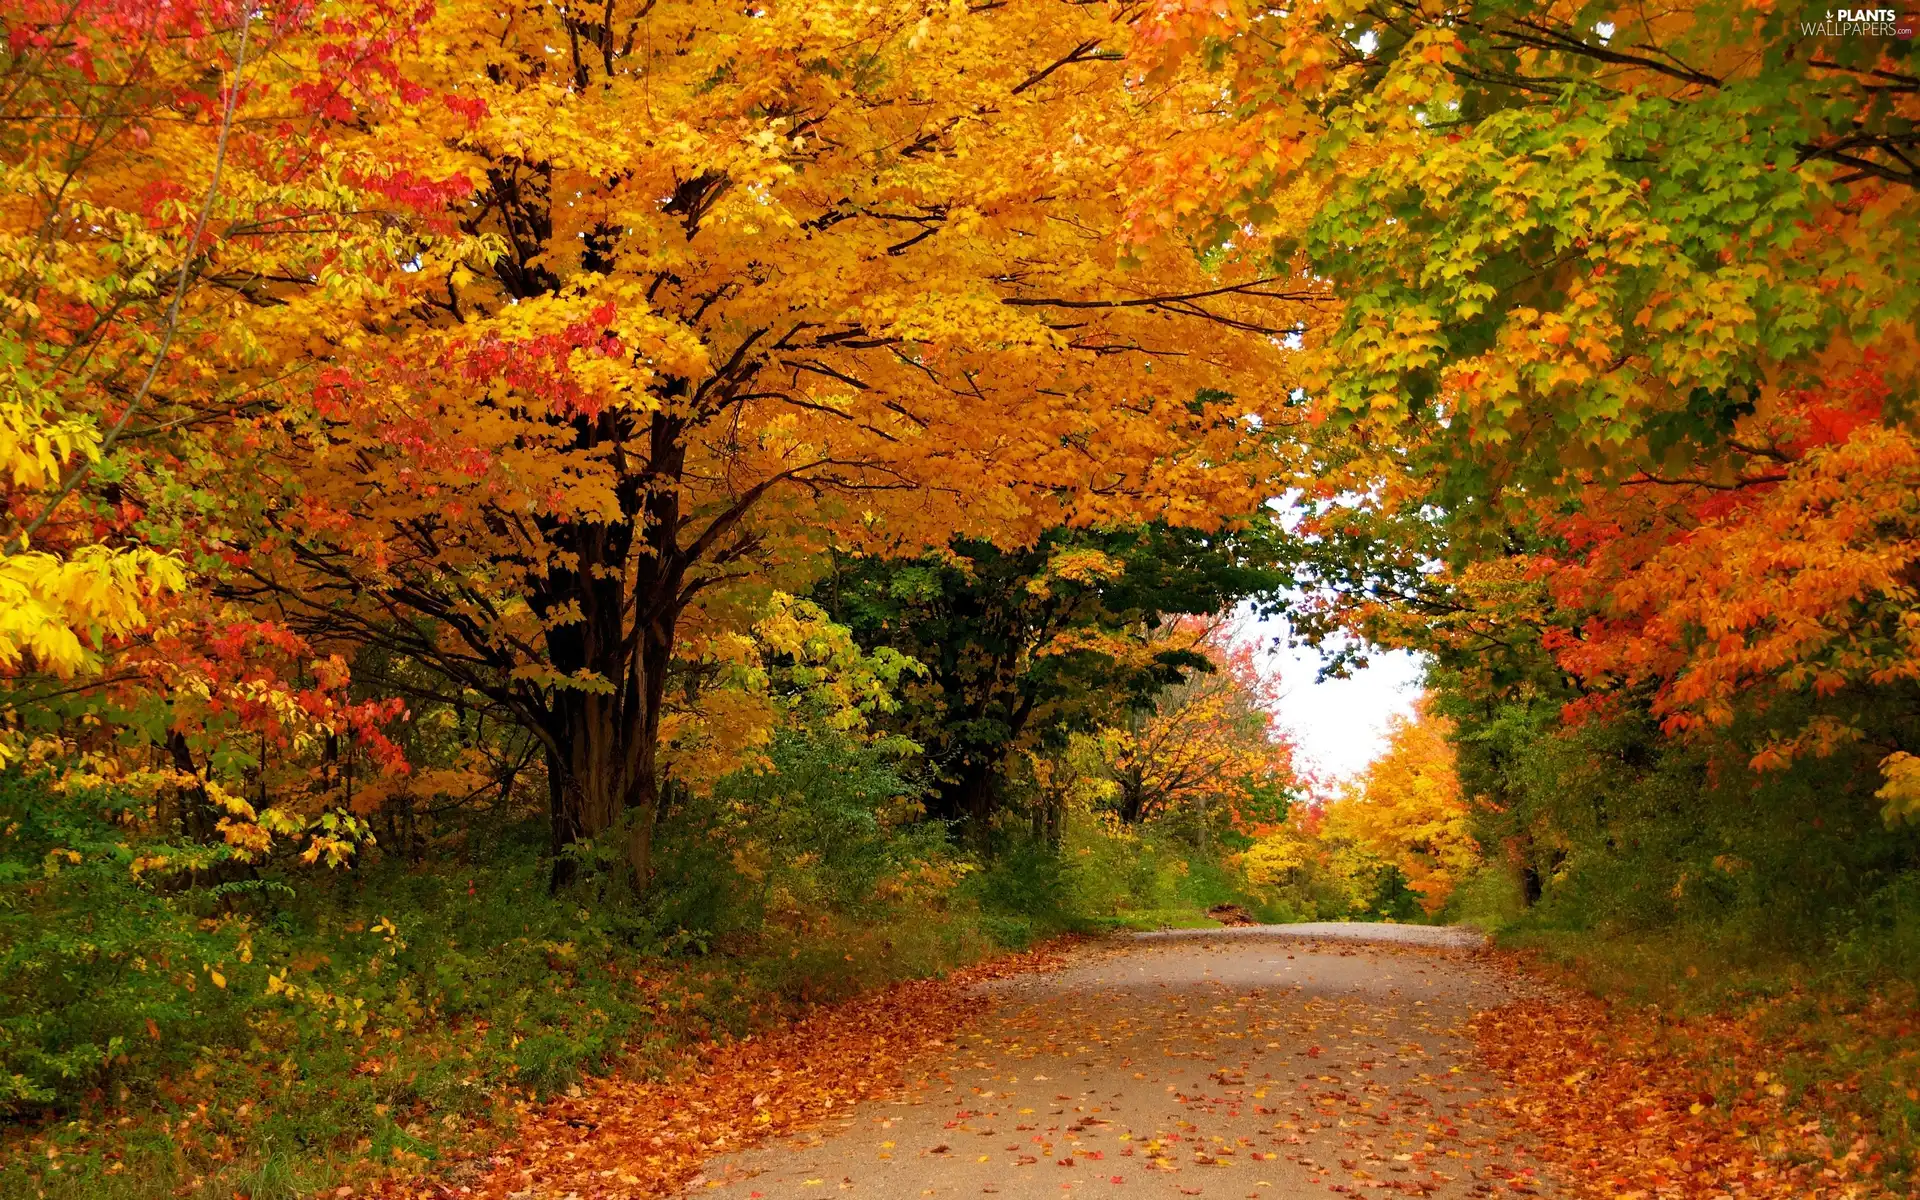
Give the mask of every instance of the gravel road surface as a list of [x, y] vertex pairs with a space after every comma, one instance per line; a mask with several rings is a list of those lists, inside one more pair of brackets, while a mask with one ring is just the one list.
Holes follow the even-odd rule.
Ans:
[[982, 1017], [966, 1035], [930, 1047], [902, 1093], [802, 1135], [715, 1160], [687, 1194], [737, 1200], [818, 1200], [827, 1196], [1058, 1198], [1242, 1197], [1269, 1200], [1336, 1195], [1451, 1198], [1556, 1194], [1504, 1117], [1509, 1095], [1475, 1064], [1465, 1025], [1474, 1013], [1512, 998], [1518, 985], [1470, 953], [1480, 939], [1471, 931], [1383, 925], [1295, 925], [1159, 932], [1103, 941], [1077, 951], [1062, 970], [982, 986]]

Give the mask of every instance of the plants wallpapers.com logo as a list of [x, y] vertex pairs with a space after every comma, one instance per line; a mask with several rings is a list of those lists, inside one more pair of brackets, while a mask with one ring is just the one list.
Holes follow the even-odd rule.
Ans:
[[1914, 38], [1920, 25], [1920, 13], [1906, 12], [1891, 8], [1841, 8], [1826, 10], [1821, 21], [1801, 21], [1801, 33], [1806, 36], [1833, 37], [1878, 37], [1908, 40]]

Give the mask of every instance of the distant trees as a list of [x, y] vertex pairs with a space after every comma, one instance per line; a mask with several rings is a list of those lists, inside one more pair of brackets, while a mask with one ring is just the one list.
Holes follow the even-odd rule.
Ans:
[[1322, 835], [1329, 840], [1345, 840], [1399, 874], [1418, 896], [1421, 908], [1431, 916], [1445, 907], [1454, 889], [1482, 864], [1482, 852], [1469, 830], [1469, 810], [1456, 768], [1452, 722], [1432, 713], [1430, 701], [1423, 699], [1411, 715], [1396, 714], [1390, 719], [1386, 747], [1327, 808]]
[[1301, 790], [1291, 739], [1278, 723], [1279, 676], [1264, 664], [1258, 641], [1235, 637], [1236, 627], [1218, 618], [1186, 618], [1158, 632], [1165, 641], [1187, 645], [1207, 659], [1206, 667], [1155, 693], [1149, 703], [1127, 711], [1100, 736], [1114, 790], [1112, 810], [1124, 824], [1171, 818], [1192, 828], [1203, 850], [1216, 821], [1246, 832], [1281, 821]]
[[[1285, 766], [1281, 746], [1264, 759], [1251, 748], [1267, 737], [1267, 718], [1256, 710], [1230, 652], [1181, 617], [1211, 616], [1243, 597], [1269, 594], [1279, 585], [1273, 528], [1262, 519], [1210, 533], [1151, 525], [1125, 529], [1049, 532], [1033, 548], [1008, 552], [980, 542], [957, 542], [945, 553], [915, 559], [849, 558], [818, 589], [823, 602], [864, 644], [888, 646], [927, 665], [928, 675], [907, 685], [898, 728], [924, 745], [939, 779], [927, 807], [937, 818], [965, 823], [977, 844], [985, 845], [994, 815], [1006, 802], [1009, 773], [1023, 751], [1063, 749], [1072, 733], [1099, 734], [1111, 761], [1124, 820], [1135, 821], [1183, 803], [1202, 790], [1272, 787], [1267, 777]], [[1191, 752], [1207, 761], [1175, 761]]]

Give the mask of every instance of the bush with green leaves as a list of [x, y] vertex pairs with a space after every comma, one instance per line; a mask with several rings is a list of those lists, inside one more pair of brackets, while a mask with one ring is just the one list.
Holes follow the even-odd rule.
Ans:
[[[800, 727], [776, 735], [758, 765], [722, 780], [709, 796], [677, 795], [689, 818], [665, 845], [678, 886], [638, 895], [618, 872], [587, 870], [556, 891], [541, 814], [500, 808], [440, 829], [425, 821], [406, 847], [370, 846], [349, 871], [267, 864], [220, 880], [135, 868], [136, 862], [180, 849], [137, 838], [117, 815], [133, 801], [109, 792], [59, 792], [17, 772], [0, 773], [0, 1118], [29, 1119], [67, 1149], [59, 1172], [0, 1155], [0, 1194], [118, 1195], [114, 1163], [140, 1162], [151, 1187], [212, 1174], [236, 1189], [292, 1178], [299, 1193], [324, 1185], [343, 1158], [433, 1155], [481, 1123], [505, 1117], [513, 1093], [547, 1095], [622, 1060], [641, 1070], [667, 1067], [698, 1042], [764, 1027], [794, 1006], [973, 961], [996, 945], [977, 909], [953, 895], [964, 868], [939, 825], [909, 820], [920, 786], [900, 745]], [[98, 1138], [99, 1116], [126, 1114], [168, 1122], [163, 1137], [130, 1125], [111, 1147]], [[186, 1135], [179, 1120], [211, 1101]]]
[[218, 919], [221, 913], [256, 898], [275, 885], [263, 880], [232, 880], [204, 888], [187, 888], [179, 877], [144, 881], [135, 867], [137, 858], [190, 850], [137, 839], [115, 818], [136, 801], [104, 792], [56, 793], [40, 777], [0, 773], [0, 1114], [75, 1103], [143, 1074], [192, 1066], [196, 1046], [243, 1037], [249, 1002], [227, 986], [227, 974], [242, 959], [245, 927]]
[[817, 725], [778, 729], [757, 763], [725, 777], [707, 796], [680, 794], [673, 829], [657, 849], [662, 877], [673, 882], [644, 898], [658, 931], [708, 939], [757, 933], [771, 917], [806, 913], [877, 917], [885, 904], [881, 884], [917, 864], [950, 858], [941, 828], [908, 820], [924, 787], [911, 758], [917, 747], [900, 738], [868, 739]]
[[1624, 709], [1609, 718], [1565, 724], [1557, 701], [1511, 702], [1478, 711], [1459, 705], [1461, 766], [1468, 792], [1478, 796], [1475, 833], [1482, 845], [1509, 848], [1531, 908], [1519, 924], [1635, 937], [1681, 928], [1749, 959], [1846, 960], [1913, 977], [1919, 962], [1910, 950], [1920, 905], [1920, 830], [1886, 824], [1871, 793], [1876, 747], [1842, 745], [1825, 757], [1805, 757], [1783, 770], [1754, 772], [1734, 749], [1739, 740], [1687, 742], [1666, 735], [1644, 709]]

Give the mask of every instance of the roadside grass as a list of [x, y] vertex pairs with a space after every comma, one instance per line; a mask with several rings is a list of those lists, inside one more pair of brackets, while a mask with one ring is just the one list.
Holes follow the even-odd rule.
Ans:
[[1905, 1185], [1920, 1166], [1920, 990], [1912, 979], [1866, 975], [1833, 958], [1805, 960], [1734, 937], [1675, 930], [1658, 937], [1566, 931], [1518, 929], [1501, 938], [1501, 944], [1521, 952], [1551, 976], [1613, 1002], [1620, 1009], [1652, 1009], [1682, 1034], [1675, 1045], [1693, 1044], [1693, 1054], [1708, 1080], [1703, 1089], [1723, 1097], [1746, 1086], [1739, 1064], [1760, 1057], [1789, 1102], [1822, 1124], [1826, 1137], [1843, 1147], [1868, 1134], [1889, 1178]]
[[716, 1046], [783, 1027], [811, 1009], [908, 980], [937, 977], [1063, 933], [1218, 926], [1206, 910], [1230, 902], [1269, 920], [1299, 919], [1284, 902], [1246, 892], [1234, 873], [1174, 842], [1097, 845], [1090, 856], [1013, 842], [982, 867], [919, 834], [889, 834], [872, 862], [802, 866], [759, 877], [740, 875], [689, 841], [674, 869], [703, 883], [660, 902], [589, 882], [552, 892], [536, 823], [506, 824], [457, 853], [414, 863], [389, 855], [284, 888], [268, 877], [218, 903], [141, 886], [111, 854], [42, 872], [47, 846], [90, 845], [112, 835], [84, 804], [65, 810], [68, 826], [38, 830], [32, 815], [55, 810], [43, 801], [12, 810], [28, 817], [4, 848], [17, 864], [0, 899], [0, 938], [18, 969], [0, 983], [0, 1066], [34, 1072], [39, 1101], [18, 1094], [0, 1108], [0, 1196], [52, 1200], [125, 1200], [180, 1195], [279, 1200], [443, 1170], [509, 1138], [530, 1106], [618, 1068], [639, 1079], [666, 1080]]
[[1205, 911], [1196, 907], [1129, 911], [1110, 918], [1108, 927], [1117, 930], [1149, 932], [1165, 929], [1198, 929], [1220, 927], [1223, 923], [1209, 916]]
[[950, 1041], [982, 1011], [972, 984], [1056, 968], [1067, 938], [1013, 954], [998, 955], [939, 979], [907, 980], [809, 1011], [761, 1035], [703, 1049], [695, 1068], [658, 1082], [623, 1077], [615, 1084], [584, 1083], [562, 1102], [525, 1111], [518, 1136], [485, 1156], [381, 1190], [382, 1200], [446, 1195], [449, 1188], [470, 1188], [484, 1195], [600, 1196], [613, 1180], [631, 1195], [678, 1196], [694, 1184], [714, 1156], [814, 1126], [859, 1103], [899, 1096], [907, 1080], [907, 1063]]
[[1231, 903], [1268, 922], [1314, 919], [1312, 899], [1248, 890], [1238, 873], [1172, 838], [1077, 835], [1061, 848], [1012, 841], [982, 867], [953, 850], [936, 827], [815, 835], [787, 863], [743, 869], [697, 836], [662, 850], [676, 878], [695, 882], [664, 897], [637, 898], [618, 880], [551, 890], [538, 821], [512, 820], [418, 858], [379, 853], [346, 872], [285, 878], [267, 872], [224, 889], [165, 890], [128, 872], [123, 831], [97, 801], [0, 791], [0, 1139], [0, 1196], [52, 1200], [135, 1200], [156, 1195], [294, 1197], [434, 1170], [510, 1136], [524, 1107], [613, 1070], [665, 1079], [713, 1046], [779, 1027], [809, 1009], [909, 979], [935, 977], [1064, 932], [1217, 927], [1207, 910]]
[[[443, 985], [410, 1023], [335, 1030], [331, 1045], [314, 1033], [286, 1045], [263, 1004], [246, 1021], [257, 1033], [243, 1043], [199, 1047], [199, 1064], [182, 1073], [127, 1083], [66, 1114], [7, 1126], [0, 1141], [0, 1195], [45, 1200], [131, 1200], [179, 1193], [281, 1200], [419, 1171], [510, 1135], [521, 1107], [619, 1066], [643, 1078], [665, 1079], [708, 1047], [779, 1026], [804, 1011], [903, 979], [939, 976], [1003, 950], [976, 913], [928, 911], [872, 923], [837, 921], [774, 931], [703, 956], [659, 958], [579, 937], [563, 952], [531, 922], [491, 954], [463, 938], [433, 967]], [[539, 912], [535, 898], [520, 896], [513, 910]]]
[[[1047, 916], [997, 914], [954, 886], [954, 866], [917, 845], [856, 904], [789, 905], [775, 889], [727, 878], [727, 897], [771, 897], [746, 918], [734, 912], [691, 924], [613, 889], [551, 891], [529, 829], [502, 827], [486, 853], [417, 864], [390, 857], [292, 888], [253, 887], [220, 904], [140, 886], [110, 855], [44, 871], [31, 822], [14, 822], [6, 849], [22, 866], [0, 882], [0, 1197], [40, 1200], [121, 1200], [172, 1195], [294, 1197], [418, 1171], [511, 1134], [519, 1109], [614, 1068], [665, 1079], [708, 1047], [778, 1026], [807, 1009], [907, 979], [938, 976], [1058, 932], [1065, 923]], [[780, 889], [820, 882], [783, 876]], [[58, 844], [81, 844], [64, 828]]]

